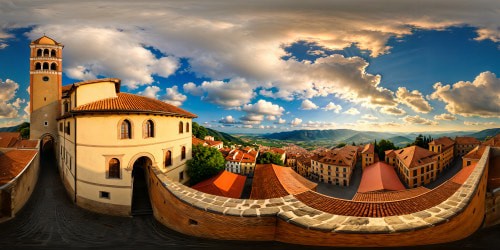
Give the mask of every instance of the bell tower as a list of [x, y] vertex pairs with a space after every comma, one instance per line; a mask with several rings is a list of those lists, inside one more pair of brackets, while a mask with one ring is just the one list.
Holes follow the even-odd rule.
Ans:
[[57, 118], [60, 113], [60, 106], [62, 86], [62, 53], [63, 45], [44, 35], [40, 38], [31, 42], [30, 47], [30, 139], [45, 139], [49, 134], [55, 140], [57, 137]]

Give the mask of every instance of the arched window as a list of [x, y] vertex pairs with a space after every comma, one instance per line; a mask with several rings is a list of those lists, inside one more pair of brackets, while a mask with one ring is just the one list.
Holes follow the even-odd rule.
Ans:
[[35, 64], [35, 70], [41, 70], [42, 65], [40, 64], [42, 63], [38, 62], [36, 63]]
[[186, 148], [184, 145], [181, 150], [181, 160], [184, 160], [186, 157]]
[[53, 49], [51, 52], [51, 57], [56, 57], [56, 50]]
[[165, 154], [165, 167], [171, 166], [172, 164], [172, 154], [170, 150], [167, 150]]
[[120, 178], [120, 162], [118, 159], [114, 158], [113, 158], [109, 161], [108, 172], [108, 178]]
[[186, 124], [186, 132], [189, 133], [190, 129], [189, 125], [191, 124], [187, 123]]
[[144, 138], [148, 138], [156, 136], [155, 135], [155, 133], [154, 124], [152, 120], [147, 120], [145, 124], [144, 125]]
[[44, 49], [44, 57], [49, 57], [49, 53], [50, 55], [49, 50], [49, 49]]
[[52, 63], [51, 66], [51, 70], [57, 70], [57, 64], [56, 63]]
[[131, 139], [131, 125], [130, 121], [126, 120], [124, 120], [121, 125], [121, 139]]
[[37, 52], [37, 57], [41, 57], [43, 53], [43, 50], [42, 49], [38, 49]]
[[48, 70], [49, 68], [49, 63], [48, 62], [44, 62], [43, 64], [43, 68], [41, 69], [45, 70]]
[[179, 123], [179, 133], [183, 133], [183, 123], [181, 120]]

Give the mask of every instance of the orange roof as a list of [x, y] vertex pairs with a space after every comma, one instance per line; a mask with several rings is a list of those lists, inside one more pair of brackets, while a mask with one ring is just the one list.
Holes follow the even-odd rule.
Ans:
[[385, 152], [385, 156], [392, 158], [396, 157], [396, 155], [395, 150], [391, 150], [393, 149], [389, 150], [386, 150]]
[[430, 142], [429, 144], [439, 145], [443, 145], [443, 149], [446, 149], [454, 145], [455, 143], [455, 141], [448, 137], [443, 137], [436, 139]]
[[374, 154], [374, 149], [375, 149], [373, 144], [370, 143], [370, 144], [365, 145], [363, 150], [362, 153], [365, 154]]
[[479, 145], [481, 142], [475, 138], [473, 137], [469, 137], [463, 136], [461, 137], [456, 137], [455, 140], [456, 144], [462, 144], [460, 145], [467, 144], [475, 144]]
[[31, 42], [31, 44], [49, 45], [62, 45], [62, 44], [57, 42], [53, 39], [45, 35]]
[[19, 132], [0, 132], [0, 148], [9, 148], [14, 147], [19, 140], [21, 140], [21, 136]]
[[14, 178], [19, 175], [19, 174], [35, 156], [38, 151], [36, 150], [12, 150], [4, 152], [0, 152], [0, 186], [9, 182]]
[[451, 178], [451, 182], [452, 181], [459, 184], [463, 184], [467, 179], [475, 168], [477, 163], [474, 163], [469, 166], [466, 166], [461, 169], [456, 175]]
[[369, 192], [387, 190], [404, 190], [405, 188], [399, 179], [393, 167], [383, 162], [378, 162], [366, 167], [363, 172], [361, 182], [358, 189], [358, 192]]
[[209, 179], [203, 181], [193, 186], [192, 188], [205, 193], [232, 198], [240, 198], [246, 181], [246, 176], [238, 175], [224, 170], [217, 175]]
[[411, 168], [425, 164], [435, 161], [434, 156], [437, 155], [433, 152], [418, 146], [410, 146], [402, 149], [396, 150], [395, 149], [396, 157], [400, 159], [399, 160], [403, 162], [406, 167]]
[[347, 166], [352, 167], [356, 157], [356, 146], [344, 146], [344, 147], [331, 150], [319, 153], [314, 155], [311, 159], [318, 162], [331, 165], [342, 166]]
[[62, 86], [62, 93], [67, 92], [73, 87], [73, 84], [68, 84], [70, 85], [66, 85]]
[[480, 159], [482, 156], [486, 148], [486, 146], [482, 145], [481, 146], [477, 146], [468, 153], [461, 158], [465, 159]]
[[317, 184], [309, 181], [296, 173], [290, 168], [278, 166], [273, 164], [257, 164], [254, 172], [254, 176], [250, 198], [253, 199], [265, 199], [282, 197], [291, 194], [295, 194], [308, 191], [316, 188]]
[[500, 134], [497, 134], [497, 135], [483, 143], [483, 145], [488, 145], [494, 147], [500, 147]]
[[71, 113], [77, 114], [94, 113], [122, 112], [133, 113], [137, 113], [158, 114], [178, 116], [190, 118], [196, 118], [196, 115], [174, 106], [158, 100], [142, 96], [126, 93], [117, 93], [117, 97], [109, 98], [78, 106]]
[[37, 148], [38, 144], [38, 140], [21, 140], [16, 144], [17, 148], [33, 148], [31, 149]]
[[221, 141], [217, 141], [207, 140], [209, 141], [204, 141], [211, 146], [218, 145], [224, 143]]
[[205, 141], [195, 137], [192, 137], [192, 145], [200, 145], [205, 146], [206, 142]]
[[324, 212], [346, 216], [369, 217], [382, 217], [408, 214], [417, 212], [436, 206], [449, 198], [461, 185], [451, 181], [447, 181], [438, 187], [425, 193], [412, 198], [394, 201], [374, 202], [363, 202], [340, 199], [323, 195], [316, 192], [310, 191], [305, 192], [295, 195], [296, 198], [308, 206]]
[[396, 191], [386, 191], [376, 192], [360, 193], [356, 193], [352, 200], [355, 201], [361, 201], [380, 202], [393, 201], [407, 199], [415, 197], [430, 191], [431, 190], [420, 185], [420, 187], [402, 190]]

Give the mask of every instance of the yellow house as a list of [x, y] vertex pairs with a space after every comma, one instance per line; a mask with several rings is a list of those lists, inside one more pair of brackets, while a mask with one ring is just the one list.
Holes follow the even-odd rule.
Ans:
[[50, 138], [54, 140], [60, 175], [67, 191], [77, 205], [96, 212], [119, 215], [132, 215], [135, 201], [148, 198], [148, 194], [138, 192], [146, 188], [145, 169], [155, 165], [174, 181], [185, 182], [190, 178], [186, 175], [186, 161], [192, 157], [192, 141], [191, 124], [196, 115], [161, 101], [141, 96], [120, 92], [120, 80], [113, 78], [84, 81], [62, 87], [60, 77], [62, 62], [62, 45], [45, 36], [31, 43], [30, 91], [32, 103], [31, 122], [32, 129], [31, 138]]
[[356, 163], [357, 147], [347, 145], [343, 147], [315, 154], [311, 159], [311, 164], [312, 170], [311, 177], [319, 181], [340, 186], [350, 186], [350, 179]]
[[436, 153], [430, 151], [420, 147], [416, 146], [411, 146], [405, 148], [393, 151], [393, 155], [395, 155], [396, 166], [397, 172], [402, 180], [411, 188], [420, 186], [424, 184], [427, 184], [436, 179], [438, 174]]
[[373, 144], [367, 144], [361, 153], [362, 163], [362, 168], [364, 171], [365, 167], [372, 165], [375, 161], [375, 148]]
[[429, 143], [429, 150], [439, 155], [437, 157], [438, 163], [438, 171], [437, 173], [439, 174], [446, 168], [450, 166], [454, 158], [455, 141], [448, 137], [443, 137], [436, 139]]

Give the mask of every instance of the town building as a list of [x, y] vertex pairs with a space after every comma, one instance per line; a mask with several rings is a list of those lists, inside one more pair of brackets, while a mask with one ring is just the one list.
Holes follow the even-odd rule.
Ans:
[[365, 168], [366, 167], [375, 163], [375, 149], [374, 145], [370, 143], [365, 145], [362, 152], [361, 151], [362, 166], [363, 171]]
[[259, 153], [262, 154], [267, 152], [278, 155], [280, 156], [280, 160], [286, 165], [285, 163], [286, 161], [286, 151], [283, 149], [272, 147], [262, 147], [259, 149]]
[[378, 162], [368, 166], [364, 169], [359, 187], [357, 192], [360, 193], [376, 192], [385, 191], [397, 191], [405, 189], [394, 169], [392, 166], [383, 162]]
[[306, 178], [311, 178], [312, 174], [311, 156], [307, 155], [302, 155], [298, 157], [296, 161], [296, 167], [295, 171], [302, 176]]
[[207, 141], [207, 137], [208, 139], [212, 138], [213, 140], [213, 137], [206, 136], [204, 140], [197, 138], [194, 136], [193, 135], [192, 141], [192, 145], [200, 145], [206, 147], [210, 147], [220, 150], [223, 148], [223, 143], [222, 141], [208, 140]]
[[258, 151], [254, 150], [255, 149], [248, 147], [240, 149], [232, 149], [225, 158], [226, 161], [225, 165], [225, 169], [230, 172], [238, 174], [247, 175], [252, 175], [256, 164], [256, 160], [258, 156]]
[[412, 146], [394, 151], [395, 158], [389, 157], [388, 160], [395, 159], [397, 171], [402, 181], [410, 188], [424, 185], [429, 183], [437, 178], [438, 173], [437, 162], [438, 164], [437, 154], [433, 152], [418, 146]]
[[455, 153], [455, 157], [458, 156], [463, 156], [469, 152], [477, 146], [478, 146], [482, 143], [480, 141], [473, 137], [468, 137], [464, 136], [460, 137], [457, 136], [455, 139], [455, 147], [454, 151]]
[[397, 165], [396, 159], [396, 155], [395, 150], [391, 150], [393, 149], [389, 150], [386, 150], [385, 153], [385, 162], [394, 167], [398, 166]]
[[311, 163], [312, 169], [311, 178], [318, 181], [341, 186], [349, 186], [352, 173], [355, 167], [356, 161], [356, 152], [357, 148], [354, 146], [346, 145], [346, 146], [318, 153], [311, 157]]
[[445, 169], [450, 166], [454, 158], [455, 141], [448, 137], [441, 137], [430, 142], [429, 145], [429, 150], [437, 154], [438, 165], [437, 168], [437, 174], [439, 174]]
[[190, 178], [186, 175], [186, 161], [190, 159], [192, 154], [192, 141], [191, 124], [196, 115], [161, 101], [141, 96], [120, 92], [120, 80], [113, 78], [92, 80], [61, 86], [62, 45], [48, 37], [44, 36], [31, 43], [30, 77], [31, 109], [31, 138], [50, 139], [55, 141], [59, 172], [66, 189], [76, 204], [93, 211], [119, 215], [130, 215], [135, 197], [134, 187], [145, 187], [144, 171], [152, 166], [158, 167], [165, 175], [174, 180], [184, 183]]
[[482, 156], [485, 151], [487, 146], [481, 145], [479, 146], [477, 146], [472, 150], [462, 157], [462, 161], [463, 161], [462, 167], [465, 167], [470, 166], [478, 162], [479, 160]]
[[247, 177], [229, 172], [224, 170], [218, 174], [195, 185], [190, 187], [201, 192], [230, 198], [234, 198], [238, 199], [241, 198], [245, 183]]

